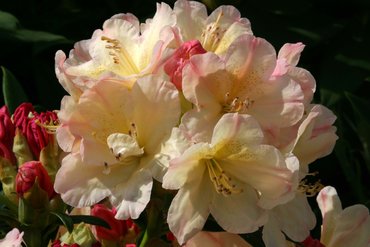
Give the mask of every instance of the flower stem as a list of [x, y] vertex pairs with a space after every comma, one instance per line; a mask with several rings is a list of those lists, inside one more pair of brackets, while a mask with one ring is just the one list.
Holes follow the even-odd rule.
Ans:
[[160, 208], [158, 204], [154, 199], [148, 206], [147, 212], [148, 216], [148, 222], [142, 239], [140, 243], [139, 247], [147, 247], [150, 241], [161, 233], [161, 226], [162, 222], [159, 222], [160, 218]]

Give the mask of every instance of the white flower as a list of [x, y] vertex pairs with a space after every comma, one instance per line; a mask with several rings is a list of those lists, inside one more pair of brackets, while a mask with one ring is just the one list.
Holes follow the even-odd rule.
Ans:
[[294, 190], [295, 184], [294, 172], [287, 168], [283, 157], [277, 149], [272, 146], [262, 144], [263, 134], [258, 124], [251, 116], [234, 113], [224, 115], [216, 125], [213, 132], [212, 139], [207, 142], [202, 142], [192, 145], [179, 156], [171, 161], [168, 170], [163, 179], [163, 187], [167, 189], [180, 189], [173, 200], [169, 209], [167, 220], [170, 228], [180, 243], [184, 242], [201, 230], [210, 213], [225, 230], [232, 233], [246, 233], [256, 231], [266, 220], [264, 208], [270, 208], [286, 200]]

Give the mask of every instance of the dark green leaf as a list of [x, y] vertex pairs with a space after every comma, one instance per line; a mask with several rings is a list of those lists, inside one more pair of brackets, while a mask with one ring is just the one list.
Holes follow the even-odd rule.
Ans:
[[17, 205], [16, 205], [12, 202], [2, 193], [0, 193], [0, 204], [4, 205], [8, 208], [14, 213], [12, 214], [17, 214], [15, 213], [19, 210], [18, 209]]
[[111, 228], [107, 222], [100, 218], [94, 216], [84, 215], [73, 215], [71, 216], [70, 217], [75, 225], [76, 224], [83, 222], [89, 224], [100, 226], [104, 227], [108, 229], [112, 229]]
[[2, 68], [1, 66], [3, 75], [2, 80], [3, 85], [2, 90], [3, 88], [3, 94], [5, 103], [8, 107], [11, 114], [14, 113], [15, 110], [20, 104], [24, 102], [28, 102], [28, 98], [21, 85], [10, 71], [3, 67]]
[[60, 220], [70, 233], [73, 231], [74, 223], [71, 217], [72, 216], [66, 215], [68, 214], [61, 213], [51, 212], [52, 215], [54, 215]]
[[9, 210], [5, 209], [1, 209], [0, 212], [0, 221], [4, 221], [5, 222], [9, 225], [13, 226], [14, 227], [19, 226], [19, 223], [17, 219], [13, 217], [12, 216], [13, 213]]
[[19, 23], [16, 17], [11, 14], [6, 12], [0, 11], [0, 29], [6, 30], [8, 31], [15, 30], [19, 24]]
[[350, 103], [354, 111], [356, 119], [359, 121], [363, 121], [364, 120], [368, 123], [370, 124], [370, 116], [368, 113], [368, 112], [370, 108], [370, 101], [363, 99], [359, 97], [348, 92], [345, 92], [345, 95], [348, 100]]
[[42, 31], [37, 31], [24, 29], [20, 29], [15, 32], [14, 32], [13, 36], [18, 40], [26, 42], [42, 42], [61, 41], [68, 41], [65, 37], [51, 33]]

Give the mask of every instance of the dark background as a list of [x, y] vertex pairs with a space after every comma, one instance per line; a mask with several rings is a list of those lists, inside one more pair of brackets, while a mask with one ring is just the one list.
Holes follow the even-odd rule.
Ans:
[[[313, 0], [263, 1], [251, 0], [239, 1], [235, 0], [225, 1], [204, 0], [210, 11], [222, 4], [232, 4], [239, 9], [243, 17], [247, 17], [252, 22], [252, 29], [255, 35], [267, 39], [278, 50], [285, 43], [303, 42], [306, 46], [301, 58], [299, 66], [308, 69], [317, 80], [317, 90], [314, 102], [323, 104], [335, 112], [338, 118], [335, 124], [338, 129], [337, 133], [339, 137], [335, 150], [331, 155], [315, 162], [310, 166], [312, 171], [320, 171], [318, 176], [323, 184], [336, 187], [344, 207], [359, 203], [370, 206], [369, 176], [370, 172], [370, 85], [370, 0]], [[102, 27], [103, 22], [114, 14], [130, 12], [134, 14], [142, 21], [154, 15], [155, 9], [155, 1], [143, 0], [128, 1], [120, 0], [83, 1], [63, 0], [14, 0], [10, 1], [0, 0], [0, 44], [0, 65], [11, 71], [22, 84], [30, 102], [44, 109], [58, 109], [62, 97], [65, 93], [56, 79], [54, 72], [54, 56], [56, 51], [62, 49], [67, 55], [75, 42], [90, 38], [94, 30]], [[172, 7], [175, 1], [165, 1]], [[0, 103], [4, 105], [4, 100], [0, 96]]]

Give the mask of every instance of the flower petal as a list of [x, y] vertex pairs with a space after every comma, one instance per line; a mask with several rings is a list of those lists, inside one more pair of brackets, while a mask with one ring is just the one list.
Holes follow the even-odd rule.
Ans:
[[319, 193], [317, 197], [317, 202], [321, 212], [323, 220], [322, 226], [323, 232], [322, 230], [321, 241], [323, 243], [329, 243], [331, 238], [332, 238], [335, 230], [336, 220], [335, 220], [342, 211], [342, 207], [341, 202], [338, 196], [335, 188], [330, 186], [326, 186], [326, 187], [322, 189]]
[[205, 5], [201, 3], [194, 1], [180, 0], [175, 2], [173, 11], [176, 15], [176, 25], [179, 27], [183, 41], [187, 41], [192, 40], [201, 36], [205, 23], [207, 16], [207, 10]]
[[187, 183], [192, 183], [195, 178], [199, 178], [198, 174], [202, 174], [205, 170], [205, 165], [200, 164], [202, 158], [206, 158], [207, 154], [210, 153], [210, 149], [208, 145], [204, 143], [200, 143], [193, 145], [184, 152], [181, 156], [170, 161], [170, 166], [167, 172], [163, 178], [163, 182], [162, 186], [166, 189], [179, 189]]
[[208, 193], [213, 189], [209, 180], [202, 177], [206, 176], [203, 171], [202, 173], [191, 174], [195, 177], [191, 183], [188, 183], [181, 188], [173, 200], [169, 209], [167, 219], [170, 231], [175, 235], [179, 243], [182, 244], [192, 237], [203, 228], [209, 214], [209, 206], [212, 199], [213, 193]]
[[152, 76], [147, 76], [138, 80], [132, 89], [133, 99], [133, 106], [126, 110], [131, 116], [132, 123], [134, 123], [137, 133], [137, 140], [140, 146], [145, 148], [145, 152], [148, 154], [153, 154], [158, 151], [162, 143], [170, 136], [172, 128], [178, 124], [180, 116], [180, 101], [178, 95], [178, 91], [172, 83], [165, 81], [160, 77]]
[[137, 219], [144, 210], [149, 202], [153, 183], [151, 174], [150, 170], [146, 169], [141, 169], [135, 171], [125, 183], [118, 184], [114, 189], [114, 193], [111, 199], [112, 204], [116, 207], [117, 211], [115, 218], [120, 219]]
[[210, 208], [212, 216], [216, 219], [217, 223], [225, 230], [232, 233], [250, 233], [255, 231], [262, 225], [266, 222], [267, 218], [266, 212], [262, 209], [256, 206], [258, 199], [256, 191], [248, 185], [241, 187], [243, 192], [236, 194], [231, 194], [230, 196], [226, 197], [222, 194], [215, 193], [215, 195]]
[[69, 154], [63, 159], [61, 168], [58, 170], [55, 181], [54, 187], [56, 192], [61, 194], [62, 199], [68, 204], [77, 207], [81, 207], [90, 206], [98, 202], [111, 195], [111, 189], [121, 182], [126, 180], [131, 175], [130, 168], [123, 166], [118, 166], [113, 169], [109, 175], [102, 173], [105, 169], [104, 165], [98, 166], [88, 166], [82, 162], [81, 157], [78, 155]]

